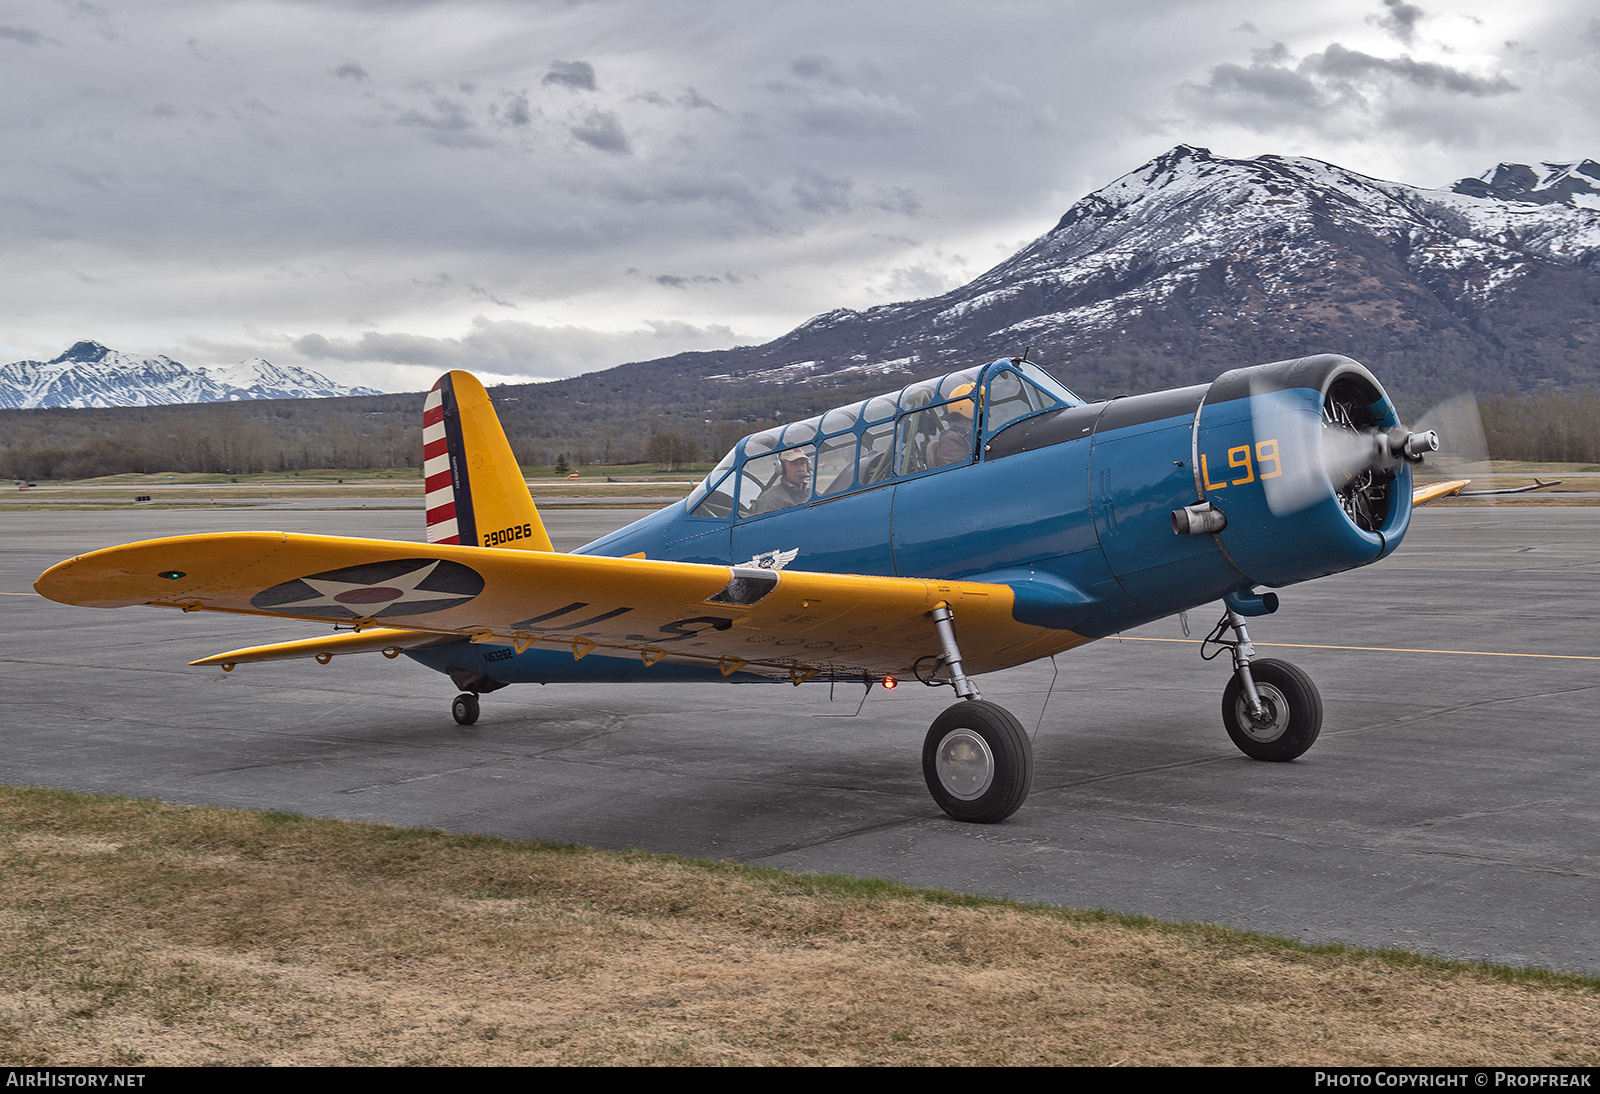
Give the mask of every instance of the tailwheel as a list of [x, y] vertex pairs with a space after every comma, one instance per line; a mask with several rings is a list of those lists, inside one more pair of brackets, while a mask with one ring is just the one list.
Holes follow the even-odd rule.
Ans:
[[460, 725], [474, 725], [479, 718], [480, 708], [478, 695], [471, 693], [461, 693], [453, 700], [451, 711], [455, 722]]
[[1253, 759], [1269, 761], [1289, 761], [1305, 753], [1319, 736], [1322, 719], [1322, 705], [1319, 692], [1309, 676], [1291, 663], [1273, 659], [1259, 659], [1249, 663], [1248, 668], [1260, 700], [1260, 710], [1253, 714], [1242, 682], [1237, 674], [1231, 678], [1224, 692], [1222, 704], [1223, 720], [1230, 738], [1240, 750]]
[[946, 709], [933, 723], [923, 743], [923, 767], [926, 783], [936, 803], [953, 819], [976, 823], [994, 823], [1006, 819], [1024, 803], [1031, 787], [1033, 758], [1030, 740], [1018, 720], [1005, 708], [983, 700], [967, 700]]

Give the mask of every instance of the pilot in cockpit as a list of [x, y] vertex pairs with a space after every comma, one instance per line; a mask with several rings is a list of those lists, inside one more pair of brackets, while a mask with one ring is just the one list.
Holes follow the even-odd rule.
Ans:
[[782, 472], [772, 483], [765, 488], [750, 511], [750, 516], [772, 512], [807, 502], [810, 498], [810, 460], [805, 448], [794, 448], [781, 454]]

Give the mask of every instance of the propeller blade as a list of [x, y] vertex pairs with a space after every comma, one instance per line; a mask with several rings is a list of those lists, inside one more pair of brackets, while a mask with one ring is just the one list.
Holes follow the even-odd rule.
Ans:
[[1431, 468], [1450, 477], [1470, 477], [1474, 473], [1481, 475], [1490, 470], [1488, 447], [1476, 398], [1470, 392], [1452, 397], [1436, 405], [1421, 416], [1418, 429], [1431, 429], [1439, 435], [1439, 452], [1427, 457], [1426, 462]]
[[1321, 421], [1300, 411], [1279, 392], [1251, 393], [1251, 411], [1256, 443], [1274, 437], [1278, 442], [1282, 474], [1261, 482], [1269, 509], [1276, 516], [1292, 515], [1327, 497], [1331, 488], [1324, 457], [1323, 440], [1324, 427]]

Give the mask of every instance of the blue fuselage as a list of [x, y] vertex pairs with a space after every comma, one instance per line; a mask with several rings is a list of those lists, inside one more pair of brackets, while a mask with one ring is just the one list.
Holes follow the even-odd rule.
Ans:
[[[1387, 398], [1365, 370], [1342, 357], [1317, 357], [1229, 372], [1214, 383], [1097, 403], [1062, 401], [978, 432], [969, 460], [951, 466], [912, 468], [879, 483], [860, 482], [765, 514], [690, 502], [671, 505], [579, 549], [584, 553], [730, 565], [780, 565], [789, 569], [887, 576], [957, 578], [1006, 584], [1014, 590], [1016, 620], [1095, 639], [1261, 586], [1279, 587], [1376, 561], [1393, 550], [1406, 530], [1410, 512], [1410, 468], [1401, 468], [1377, 494], [1380, 511], [1352, 516], [1305, 443], [1322, 429], [1329, 390], [1343, 383], [1374, 426], [1386, 428], [1397, 420]], [[577, 663], [568, 652], [531, 648], [519, 655], [499, 647], [458, 643], [411, 654], [432, 668], [474, 670], [495, 681], [722, 679], [711, 669], [665, 663], [647, 668], [636, 658], [592, 655]], [[1226, 516], [1226, 527], [1212, 535], [1175, 532], [1173, 511], [1206, 501]], [[719, 466], [730, 485], [749, 481], [741, 455]], [[994, 362], [977, 380], [981, 392], [993, 381]]]

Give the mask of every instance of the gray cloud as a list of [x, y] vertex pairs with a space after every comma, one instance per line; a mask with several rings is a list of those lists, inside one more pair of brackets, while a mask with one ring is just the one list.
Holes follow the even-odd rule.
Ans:
[[498, 294], [470, 280], [461, 281], [448, 272], [442, 271], [434, 277], [426, 279], [414, 278], [412, 283], [451, 292], [462, 292], [468, 298], [515, 310], [521, 310], [520, 306]]
[[542, 85], [565, 87], [574, 90], [597, 91], [594, 68], [589, 62], [579, 61], [568, 62], [557, 60], [551, 63], [550, 69], [541, 81]]
[[410, 108], [401, 110], [395, 116], [395, 124], [421, 130], [430, 141], [448, 147], [487, 147], [490, 142], [480, 133], [465, 104], [445, 96], [436, 96], [430, 100], [427, 109]]
[[470, 281], [465, 283], [465, 287], [472, 298], [514, 310], [521, 310], [520, 306], [509, 300], [504, 298], [488, 289]]
[[66, 176], [78, 184], [102, 192], [108, 192], [118, 184], [119, 180], [117, 172], [113, 170], [86, 171], [71, 167], [65, 169]]
[[1367, 21], [1388, 31], [1408, 46], [1414, 44], [1416, 33], [1416, 25], [1425, 13], [1420, 7], [1400, 0], [1382, 0], [1387, 13], [1379, 16], [1368, 16]]
[[720, 114], [727, 112], [711, 100], [703, 96], [693, 87], [687, 87], [675, 98], [670, 100], [662, 93], [652, 90], [642, 92], [632, 96], [632, 100], [666, 108], [675, 107], [685, 110], [707, 110]]
[[1233, 96], [1260, 100], [1280, 107], [1289, 106], [1319, 109], [1325, 104], [1324, 93], [1310, 77], [1302, 72], [1275, 64], [1253, 64], [1247, 67], [1225, 62], [1212, 70], [1209, 83], [1196, 92], [1203, 97], [1225, 98]]
[[824, 55], [810, 55], [797, 58], [790, 63], [789, 68], [793, 74], [803, 79], [823, 82], [835, 85], [842, 85], [844, 81], [835, 64]]
[[0, 25], [0, 39], [14, 41], [24, 45], [38, 45], [47, 43], [60, 45], [59, 40], [46, 36], [33, 29], [8, 25]]
[[[1254, 51], [1249, 66], [1230, 62], [1213, 66], [1204, 85], [1188, 84], [1180, 89], [1180, 98], [1209, 117], [1226, 119], [1264, 133], [1296, 126], [1327, 134], [1340, 134], [1375, 122], [1392, 131], [1410, 131], [1432, 141], [1446, 134], [1436, 128], [1442, 123], [1458, 137], [1470, 128], [1441, 116], [1444, 105], [1454, 98], [1482, 99], [1510, 95], [1521, 88], [1504, 74], [1484, 77], [1434, 61], [1419, 61], [1406, 54], [1389, 59], [1334, 43], [1296, 62], [1280, 42], [1267, 49]], [[1437, 100], [1431, 109], [1418, 105], [1417, 94]]]
[[939, 295], [955, 287], [955, 283], [944, 270], [931, 269], [924, 263], [893, 269], [883, 285], [883, 290], [890, 299], [921, 299]]
[[534, 115], [529, 102], [528, 96], [524, 91], [508, 95], [502, 103], [490, 107], [490, 114], [498, 124], [518, 128], [528, 127], [532, 124]]
[[688, 110], [701, 109], [707, 109], [721, 113], [723, 109], [711, 100], [701, 95], [693, 86], [685, 88], [683, 93], [674, 101], [681, 107]]
[[478, 315], [467, 332], [459, 337], [438, 337], [399, 332], [364, 332], [356, 338], [328, 337], [314, 332], [292, 340], [292, 349], [309, 360], [420, 366], [438, 370], [461, 368], [529, 379], [552, 379], [592, 370], [599, 364], [654, 357], [681, 348], [718, 348], [750, 342], [727, 325], [699, 325], [667, 320], [648, 320], [641, 328], [620, 332], [606, 332], [575, 326], [540, 325], [519, 321], [494, 321]]
[[722, 284], [726, 281], [731, 280], [736, 282], [737, 278], [730, 274], [725, 277], [706, 275], [699, 275], [687, 276], [664, 274], [652, 278], [656, 283], [668, 288], [685, 289], [692, 287], [703, 287]]
[[1350, 84], [1377, 78], [1389, 78], [1427, 90], [1478, 97], [1506, 94], [1520, 89], [1503, 75], [1483, 78], [1433, 62], [1418, 62], [1407, 56], [1391, 59], [1378, 57], [1333, 43], [1322, 53], [1307, 57], [1300, 66], [1301, 71], [1326, 77], [1332, 81]]
[[922, 212], [922, 201], [916, 192], [907, 187], [877, 187], [867, 204], [871, 207], [903, 216], [914, 217]]
[[342, 79], [348, 79], [357, 82], [364, 82], [369, 80], [369, 75], [363, 66], [356, 62], [346, 61], [331, 71], [333, 76]]
[[808, 172], [792, 184], [791, 191], [801, 209], [815, 214], [846, 213], [850, 211], [853, 185], [850, 180], [827, 176], [817, 172]]
[[919, 120], [916, 111], [892, 97], [872, 94], [853, 89], [844, 90], [813, 98], [798, 109], [797, 115], [802, 131], [812, 134], [859, 140], [875, 140], [908, 133], [915, 129]]
[[1280, 41], [1275, 41], [1270, 46], [1263, 49], [1251, 50], [1252, 63], [1256, 65], [1275, 65], [1291, 60], [1291, 55], [1286, 45]]
[[589, 108], [567, 127], [572, 136], [584, 144], [602, 151], [617, 155], [630, 155], [633, 150], [619, 118], [615, 113], [594, 108]]
[[806, 134], [858, 140], [876, 140], [914, 131], [921, 119], [917, 110], [881, 86], [884, 78], [876, 66], [864, 62], [854, 65], [849, 75], [829, 57], [813, 53], [791, 60], [788, 69], [800, 82], [773, 80], [766, 85], [770, 91], [794, 102], [793, 115], [798, 131]]
[[61, 6], [70, 21], [83, 21], [88, 23], [98, 36], [108, 41], [117, 41], [122, 37], [115, 28], [107, 11], [87, 0], [62, 0]]

